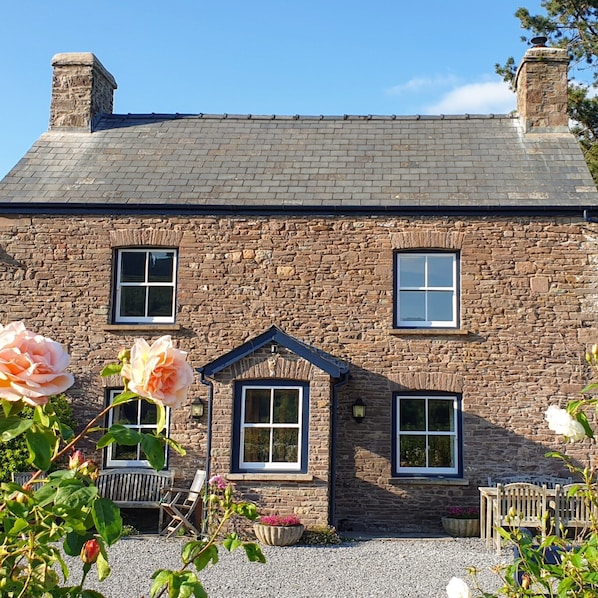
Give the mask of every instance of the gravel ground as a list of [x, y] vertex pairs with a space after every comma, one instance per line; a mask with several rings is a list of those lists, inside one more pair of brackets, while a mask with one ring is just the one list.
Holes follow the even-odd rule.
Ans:
[[[474, 566], [481, 571], [477, 578], [485, 591], [495, 591], [502, 583], [492, 568], [509, 560], [511, 554], [505, 551], [499, 556], [479, 538], [401, 538], [371, 539], [347, 542], [333, 546], [318, 546], [262, 547], [268, 563], [248, 563], [242, 548], [230, 554], [220, 548], [220, 563], [203, 571], [200, 577], [210, 598], [338, 598], [342, 597], [365, 598], [385, 597], [410, 598], [446, 598], [446, 586], [452, 575], [468, 579], [467, 568]], [[106, 598], [134, 598], [149, 597], [150, 577], [157, 568], [176, 569], [180, 564], [180, 550], [185, 541], [178, 539], [164, 539], [151, 536], [126, 537], [109, 549], [109, 558], [113, 573], [107, 580], [99, 584], [92, 569], [87, 586], [103, 593]], [[78, 580], [78, 559], [72, 563], [73, 584]]]

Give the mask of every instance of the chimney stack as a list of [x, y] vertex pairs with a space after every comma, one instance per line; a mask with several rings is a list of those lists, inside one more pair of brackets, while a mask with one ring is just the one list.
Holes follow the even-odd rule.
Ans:
[[527, 50], [517, 72], [515, 79], [515, 84], [517, 92], [517, 109], [526, 133], [540, 133], [563, 132], [568, 131], [568, 117], [567, 113], [568, 93], [568, 69], [569, 59], [566, 49], [545, 47], [546, 37], [537, 37], [531, 40], [535, 45]]
[[92, 53], [61, 53], [55, 55], [52, 60], [53, 71], [52, 92], [49, 129], [64, 128], [83, 128], [91, 132], [97, 116], [103, 113], [111, 114], [113, 110], [113, 94], [117, 86], [115, 79]]

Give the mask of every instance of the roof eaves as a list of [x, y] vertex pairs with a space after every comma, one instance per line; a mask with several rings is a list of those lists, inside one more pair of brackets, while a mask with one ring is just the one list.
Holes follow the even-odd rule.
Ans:
[[346, 363], [287, 334], [277, 327], [273, 326], [260, 335], [246, 342], [208, 364], [196, 369], [203, 377], [211, 377], [272, 342], [279, 344], [318, 367], [334, 378], [339, 378], [348, 372], [349, 368]]

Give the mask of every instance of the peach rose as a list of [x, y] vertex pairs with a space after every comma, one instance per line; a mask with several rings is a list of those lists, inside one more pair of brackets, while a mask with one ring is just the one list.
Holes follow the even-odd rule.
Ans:
[[26, 403], [33, 406], [46, 404], [50, 396], [61, 393], [70, 387], [74, 381], [73, 376], [65, 371], [70, 361], [69, 356], [60, 344], [52, 340], [28, 331], [22, 322], [17, 321], [4, 326], [0, 325], [0, 398], [15, 402], [21, 399]]
[[151, 346], [143, 339], [136, 339], [131, 351], [130, 360], [123, 365], [121, 374], [128, 382], [128, 389], [144, 397], [152, 399], [169, 407], [178, 407], [186, 399], [189, 387], [192, 383], [194, 376], [192, 368], [186, 361], [186, 353], [173, 347], [170, 335], [159, 337]]

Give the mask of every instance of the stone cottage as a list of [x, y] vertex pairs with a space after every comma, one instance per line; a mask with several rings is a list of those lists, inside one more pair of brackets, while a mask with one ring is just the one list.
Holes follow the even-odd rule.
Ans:
[[[54, 56], [50, 127], [0, 183], [0, 322], [23, 320], [29, 328], [63, 343], [71, 354], [76, 383], [69, 393], [81, 421], [98, 412], [119, 391], [120, 379], [101, 379], [98, 372], [137, 337], [171, 335], [176, 346], [186, 351], [198, 376], [185, 407], [169, 413], [168, 434], [188, 449], [185, 458], [169, 453], [167, 467], [175, 471], [178, 486], [189, 481], [198, 467], [224, 475], [264, 513], [296, 513], [308, 526], [331, 523], [343, 529], [415, 531], [435, 528], [449, 505], [478, 502], [478, 487], [492, 477], [508, 474], [559, 474], [558, 464], [543, 457], [559, 440], [545, 427], [544, 412], [550, 403], [564, 405], [580, 388], [587, 373], [582, 357], [588, 343], [596, 342], [596, 259], [598, 195], [566, 116], [568, 59], [564, 50], [537, 46], [527, 50], [517, 75], [518, 113], [513, 115], [405, 116], [303, 116], [204, 114], [112, 114], [116, 81], [92, 53], [60, 54]], [[114, 411], [111, 421], [150, 432], [156, 415], [146, 402]], [[101, 456], [104, 468], [147, 466], [135, 447], [111, 446]], [[591, 448], [583, 443], [569, 447], [572, 458], [582, 459]], [[205, 413], [190, 416], [201, 402]]]

